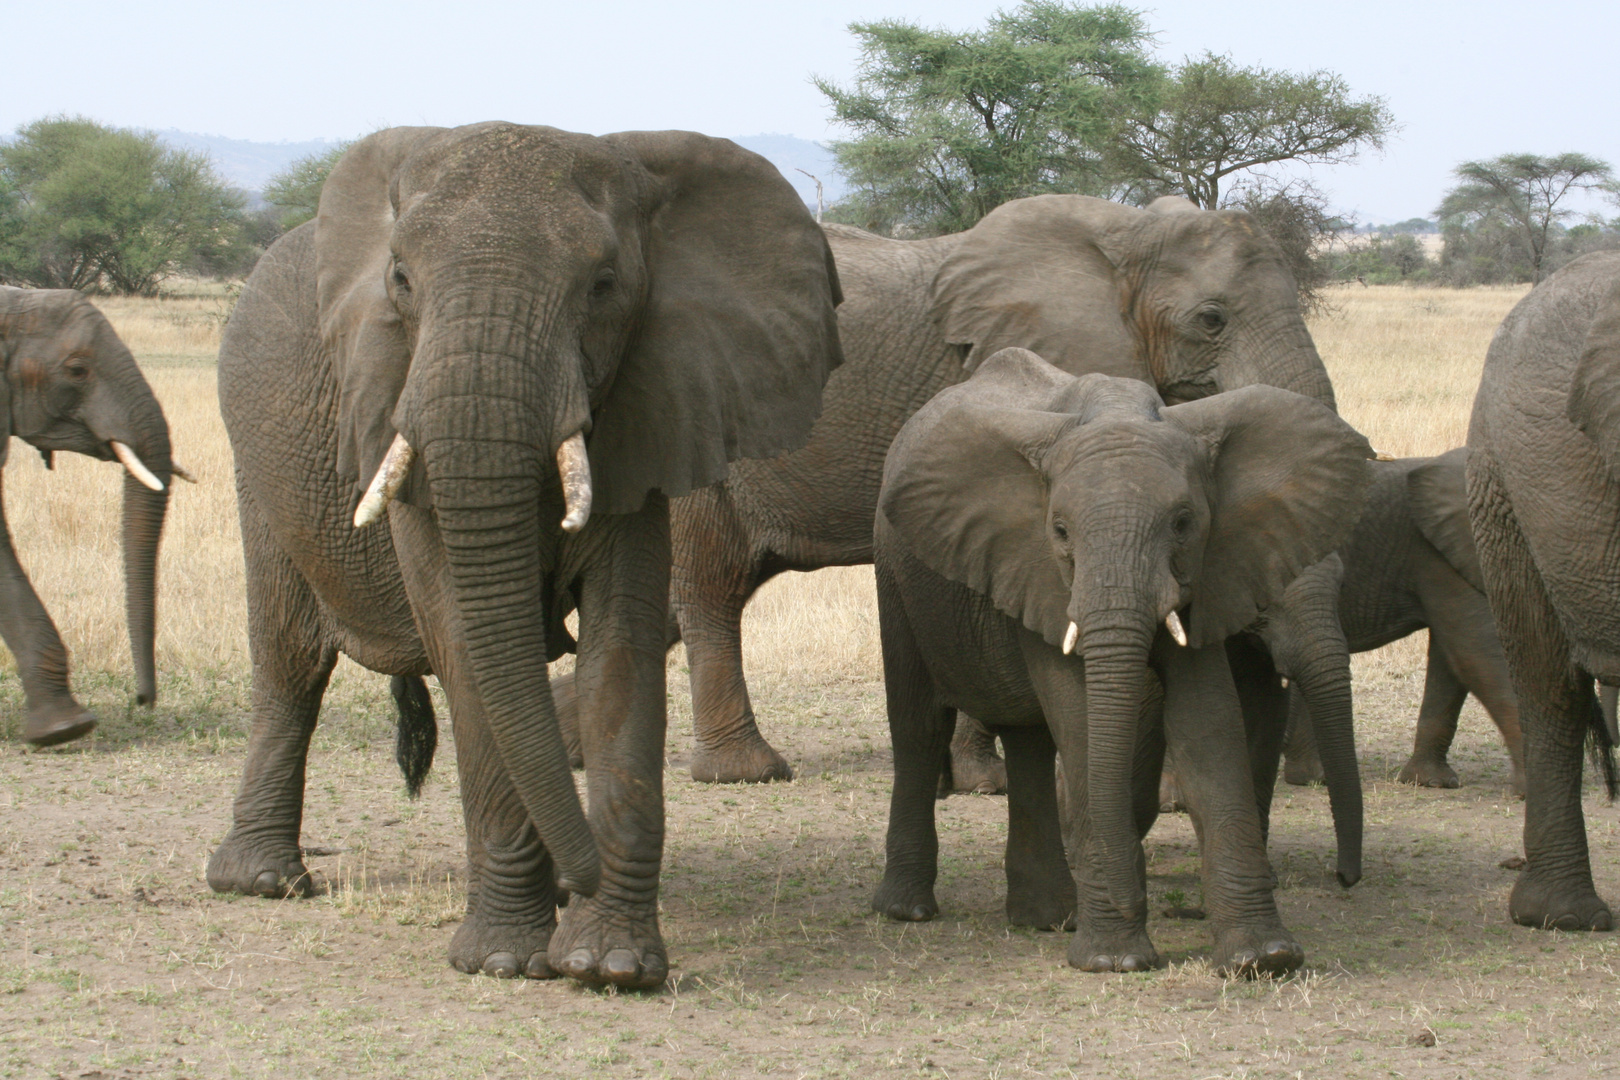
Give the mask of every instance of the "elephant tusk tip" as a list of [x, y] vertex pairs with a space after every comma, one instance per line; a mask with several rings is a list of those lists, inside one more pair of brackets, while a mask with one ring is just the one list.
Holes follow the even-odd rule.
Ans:
[[183, 467], [175, 463], [171, 463], [171, 474], [173, 477], [194, 485], [199, 482], [194, 475]]
[[165, 488], [164, 482], [149, 470], [132, 447], [118, 440], [110, 440], [110, 445], [116, 457], [130, 475], [154, 492], [163, 492]]
[[1072, 620], [1068, 625], [1062, 645], [1062, 651], [1064, 655], [1071, 655], [1079, 638], [1079, 628]]
[[588, 519], [588, 513], [576, 510], [568, 513], [561, 521], [561, 527], [563, 531], [572, 534], [578, 533], [585, 525]]
[[1374, 449], [1373, 452], [1374, 455], [1373, 460], [1386, 462], [1399, 460], [1395, 456], [1381, 450]]
[[1165, 625], [1179, 646], [1186, 647], [1188, 643], [1187, 635], [1177, 612], [1173, 610], [1166, 616]]

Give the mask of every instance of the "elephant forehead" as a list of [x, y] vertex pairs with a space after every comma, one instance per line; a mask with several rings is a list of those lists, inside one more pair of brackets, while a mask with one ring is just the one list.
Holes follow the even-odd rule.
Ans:
[[1054, 448], [1053, 462], [1062, 470], [1082, 470], [1100, 465], [1106, 472], [1124, 473], [1131, 468], [1154, 468], [1184, 474], [1189, 463], [1202, 456], [1195, 453], [1197, 441], [1177, 426], [1158, 421], [1130, 420], [1100, 420], [1080, 425], [1064, 436]]

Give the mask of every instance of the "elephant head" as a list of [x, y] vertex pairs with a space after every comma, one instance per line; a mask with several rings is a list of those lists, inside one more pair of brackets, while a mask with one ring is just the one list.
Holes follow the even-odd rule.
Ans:
[[70, 290], [28, 290], [0, 286], [0, 357], [6, 377], [0, 383], [0, 462], [4, 461], [11, 434], [39, 449], [49, 467], [57, 450], [78, 452], [102, 460], [117, 460], [125, 466], [123, 537], [126, 609], [139, 702], [149, 705], [156, 697], [154, 650], [156, 562], [171, 478], [176, 472], [165, 415], [129, 351], [100, 311], [78, 292]]
[[575, 792], [545, 670], [548, 576], [556, 567], [564, 534], [584, 528], [590, 513], [636, 513], [654, 490], [672, 497], [723, 479], [731, 459], [772, 455], [802, 444], [820, 408], [820, 388], [840, 358], [834, 308], [840, 297], [829, 248], [793, 189], [767, 161], [724, 140], [678, 132], [585, 136], [542, 127], [489, 123], [454, 129], [397, 128], [361, 140], [334, 168], [321, 196], [315, 236], [320, 330], [339, 382], [339, 470], [368, 488], [356, 524], [375, 518], [391, 496], [432, 509], [447, 554], [451, 593], [499, 752], [568, 889], [590, 895], [599, 875], [599, 855]]
[[933, 316], [948, 341], [964, 347], [969, 371], [1000, 348], [1018, 346], [1033, 350], [1061, 369], [1134, 378], [1156, 386], [1167, 403], [1186, 401], [1249, 385], [1277, 385], [1335, 407], [1331, 383], [1301, 316], [1296, 283], [1274, 242], [1241, 211], [1204, 211], [1179, 198], [1162, 197], [1145, 210], [1079, 195], [1046, 195], [1005, 203], [960, 237], [933, 280]]
[[1189, 648], [1216, 646], [1252, 623], [1304, 568], [1326, 556], [1346, 538], [1365, 500], [1372, 452], [1364, 439], [1322, 404], [1270, 386], [1254, 386], [1168, 408], [1141, 382], [1100, 375], [1070, 376], [1025, 349], [1007, 349], [987, 359], [971, 379], [934, 397], [891, 449], [880, 508], [915, 556], [937, 573], [978, 591], [1053, 647], [1078, 651], [1086, 666], [1089, 809], [1115, 905], [1128, 914], [1141, 907], [1130, 786], [1138, 711], [1151, 648], [1161, 625]]

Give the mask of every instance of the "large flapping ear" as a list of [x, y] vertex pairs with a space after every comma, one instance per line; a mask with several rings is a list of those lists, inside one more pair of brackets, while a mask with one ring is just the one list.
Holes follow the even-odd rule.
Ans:
[[8, 286], [0, 286], [0, 467], [7, 459], [13, 426], [12, 405], [12, 386], [18, 375], [14, 368], [17, 340], [24, 331], [25, 321], [37, 306], [38, 290], [29, 290]]
[[1186, 428], [1209, 447], [1212, 480], [1210, 528], [1198, 580], [1193, 584], [1187, 633], [1194, 647], [1221, 641], [1252, 623], [1258, 611], [1278, 599], [1302, 570], [1337, 549], [1349, 536], [1361, 514], [1372, 476], [1368, 461], [1375, 456], [1366, 439], [1321, 403], [1286, 390], [1258, 384], [1164, 409], [1161, 416]]
[[932, 286], [932, 317], [948, 342], [970, 347], [964, 365], [970, 370], [999, 349], [1016, 346], [1033, 350], [1055, 366], [1073, 372], [1096, 372], [1152, 382], [1151, 372], [1140, 358], [1138, 342], [1122, 311], [1123, 274], [1127, 236], [1144, 221], [1143, 211], [1099, 199], [1074, 195], [1046, 195], [1017, 200], [999, 206], [961, 237], [936, 273]]
[[1469, 518], [1466, 479], [1467, 447], [1459, 447], [1414, 468], [1407, 475], [1407, 494], [1412, 519], [1423, 535], [1476, 591], [1485, 592], [1481, 568]]
[[992, 356], [969, 381], [940, 392], [904, 426], [889, 452], [878, 506], [909, 551], [928, 568], [991, 599], [997, 608], [1058, 645], [1067, 629], [1070, 594], [1046, 536], [1047, 482], [1036, 464], [1063, 433], [1083, 421], [1088, 396], [1104, 379], [1075, 379], [1024, 350], [1010, 349]]
[[730, 460], [773, 456], [803, 446], [821, 407], [821, 387], [842, 359], [834, 310], [841, 297], [829, 245], [799, 196], [769, 161], [728, 141], [687, 132], [628, 132], [604, 137], [645, 169], [647, 303], [606, 398], [595, 412], [589, 446], [595, 505], [606, 514], [637, 511], [652, 488], [673, 497], [724, 479]]
[[331, 170], [320, 195], [315, 236], [319, 333], [332, 362], [339, 389], [337, 472], [362, 486], [370, 481], [395, 436], [391, 418], [410, 366], [409, 346], [397, 312], [387, 296], [385, 277], [390, 259], [390, 241], [395, 214], [389, 191], [398, 168], [415, 149], [445, 128], [386, 128], [353, 145]]
[[1600, 306], [1596, 320], [1588, 330], [1576, 368], [1567, 404], [1567, 418], [1596, 444], [1613, 477], [1620, 478], [1620, 285], [1616, 286]]

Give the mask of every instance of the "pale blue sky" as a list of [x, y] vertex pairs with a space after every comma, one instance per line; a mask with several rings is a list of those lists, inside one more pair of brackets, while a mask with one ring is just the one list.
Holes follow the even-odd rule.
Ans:
[[[856, 57], [847, 23], [895, 16], [959, 29], [978, 25], [1001, 4], [992, 0], [819, 0], [807, 5], [719, 2], [577, 2], [302, 0], [255, 5], [169, 0], [22, 4], [5, 4], [6, 56], [0, 64], [0, 133], [50, 112], [79, 112], [110, 123], [271, 141], [348, 136], [388, 124], [453, 124], [500, 118], [595, 132], [676, 126], [724, 136], [774, 132], [821, 140], [836, 137], [809, 73], [848, 79]], [[1359, 0], [1349, 3], [1285, 3], [1268, 0], [1143, 2], [1167, 60], [1212, 48], [1244, 63], [1300, 70], [1324, 68], [1343, 74], [1357, 92], [1386, 96], [1403, 128], [1386, 153], [1316, 175], [1339, 207], [1381, 221], [1430, 213], [1456, 161], [1514, 151], [1550, 153], [1576, 149], [1620, 164], [1620, 4], [1607, 0], [1560, 3]]]

